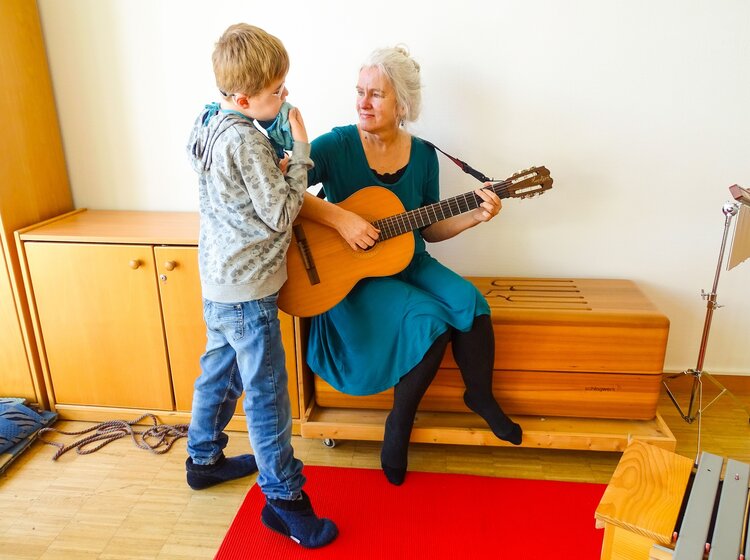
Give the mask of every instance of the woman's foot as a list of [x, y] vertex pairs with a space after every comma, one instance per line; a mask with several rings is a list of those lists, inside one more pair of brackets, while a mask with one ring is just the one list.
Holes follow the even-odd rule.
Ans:
[[467, 407], [483, 418], [496, 436], [500, 439], [508, 442], [514, 445], [520, 445], [522, 442], [522, 429], [520, 425], [512, 421], [502, 410], [494, 398], [490, 396], [484, 399], [480, 399], [472, 398], [468, 391], [464, 393], [464, 401]]
[[407, 463], [408, 447], [411, 431], [411, 423], [408, 425], [399, 425], [392, 410], [385, 422], [384, 439], [381, 451], [381, 467], [388, 481], [392, 484], [397, 485], [401, 485], [404, 481], [407, 469]]
[[384, 473], [387, 479], [390, 483], [394, 485], [399, 486], [403, 483], [405, 478], [407, 469], [405, 467], [401, 468], [391, 467], [381, 462], [381, 466]]

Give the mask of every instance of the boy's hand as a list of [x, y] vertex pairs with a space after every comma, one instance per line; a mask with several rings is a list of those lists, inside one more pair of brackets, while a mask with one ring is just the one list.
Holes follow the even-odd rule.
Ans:
[[308, 143], [308, 138], [304, 123], [300, 112], [298, 108], [295, 107], [290, 110], [288, 116], [293, 140]]
[[282, 175], [286, 176], [287, 169], [289, 164], [290, 158], [289, 154], [285, 154], [284, 158], [279, 160], [279, 167], [282, 174]]

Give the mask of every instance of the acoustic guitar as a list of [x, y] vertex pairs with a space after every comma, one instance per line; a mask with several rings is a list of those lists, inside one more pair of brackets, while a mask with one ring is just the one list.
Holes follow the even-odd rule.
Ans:
[[[293, 238], [287, 256], [288, 279], [279, 292], [278, 307], [290, 315], [305, 317], [321, 314], [333, 307], [344, 298], [359, 280], [369, 277], [388, 276], [398, 273], [407, 267], [413, 257], [415, 241], [414, 236], [405, 234], [477, 208], [484, 201], [472, 191], [406, 212], [397, 196], [384, 187], [365, 187], [337, 205], [363, 217], [381, 232], [373, 248], [366, 250], [353, 250], [335, 229], [308, 219], [298, 218], [293, 225]], [[503, 198], [527, 198], [539, 195], [551, 188], [553, 181], [545, 167], [534, 167], [519, 172], [505, 180], [483, 187]]]

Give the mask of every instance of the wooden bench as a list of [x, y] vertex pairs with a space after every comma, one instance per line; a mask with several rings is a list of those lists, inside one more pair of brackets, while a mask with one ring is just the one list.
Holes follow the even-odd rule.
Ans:
[[743, 539], [747, 530], [745, 515], [747, 507], [749, 465], [731, 459], [727, 461], [723, 484], [719, 481], [725, 459], [706, 452], [702, 454], [694, 476], [692, 460], [642, 442], [634, 441], [624, 452], [595, 513], [597, 526], [605, 530], [602, 548], [601, 560], [702, 560], [707, 550], [709, 560], [737, 560], [742, 550], [746, 557], [750, 551]]
[[[655, 417], [670, 321], [645, 298], [633, 282], [622, 280], [544, 279], [512, 278], [475, 278], [469, 278], [487, 298], [491, 308], [496, 342], [494, 388], [495, 395], [509, 414], [650, 420]], [[462, 400], [464, 385], [449, 347], [438, 374], [423, 399], [420, 410], [468, 412]], [[392, 390], [366, 397], [355, 397], [338, 392], [320, 378], [315, 377], [316, 404], [328, 407], [390, 409], [392, 405]]]
[[[561, 279], [468, 277], [489, 301], [496, 338], [493, 392], [508, 414], [523, 417], [524, 445], [586, 449], [623, 450], [632, 437], [640, 437], [673, 450], [674, 438], [656, 412], [669, 327], [669, 322], [631, 281], [607, 279]], [[411, 441], [501, 445], [463, 402], [464, 383], [449, 347], [438, 373], [422, 401]], [[392, 405], [392, 390], [360, 398], [338, 392], [318, 376], [310, 376], [313, 400], [301, 427], [302, 435], [308, 437], [381, 440], [383, 419]]]

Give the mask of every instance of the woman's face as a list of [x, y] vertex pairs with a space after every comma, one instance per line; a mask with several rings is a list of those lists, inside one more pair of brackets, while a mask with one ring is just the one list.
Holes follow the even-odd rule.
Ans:
[[370, 67], [361, 69], [356, 89], [357, 93], [356, 107], [359, 119], [359, 126], [362, 131], [374, 133], [391, 129], [398, 128], [401, 119], [398, 114], [395, 91], [387, 77], [382, 74], [378, 68]]

